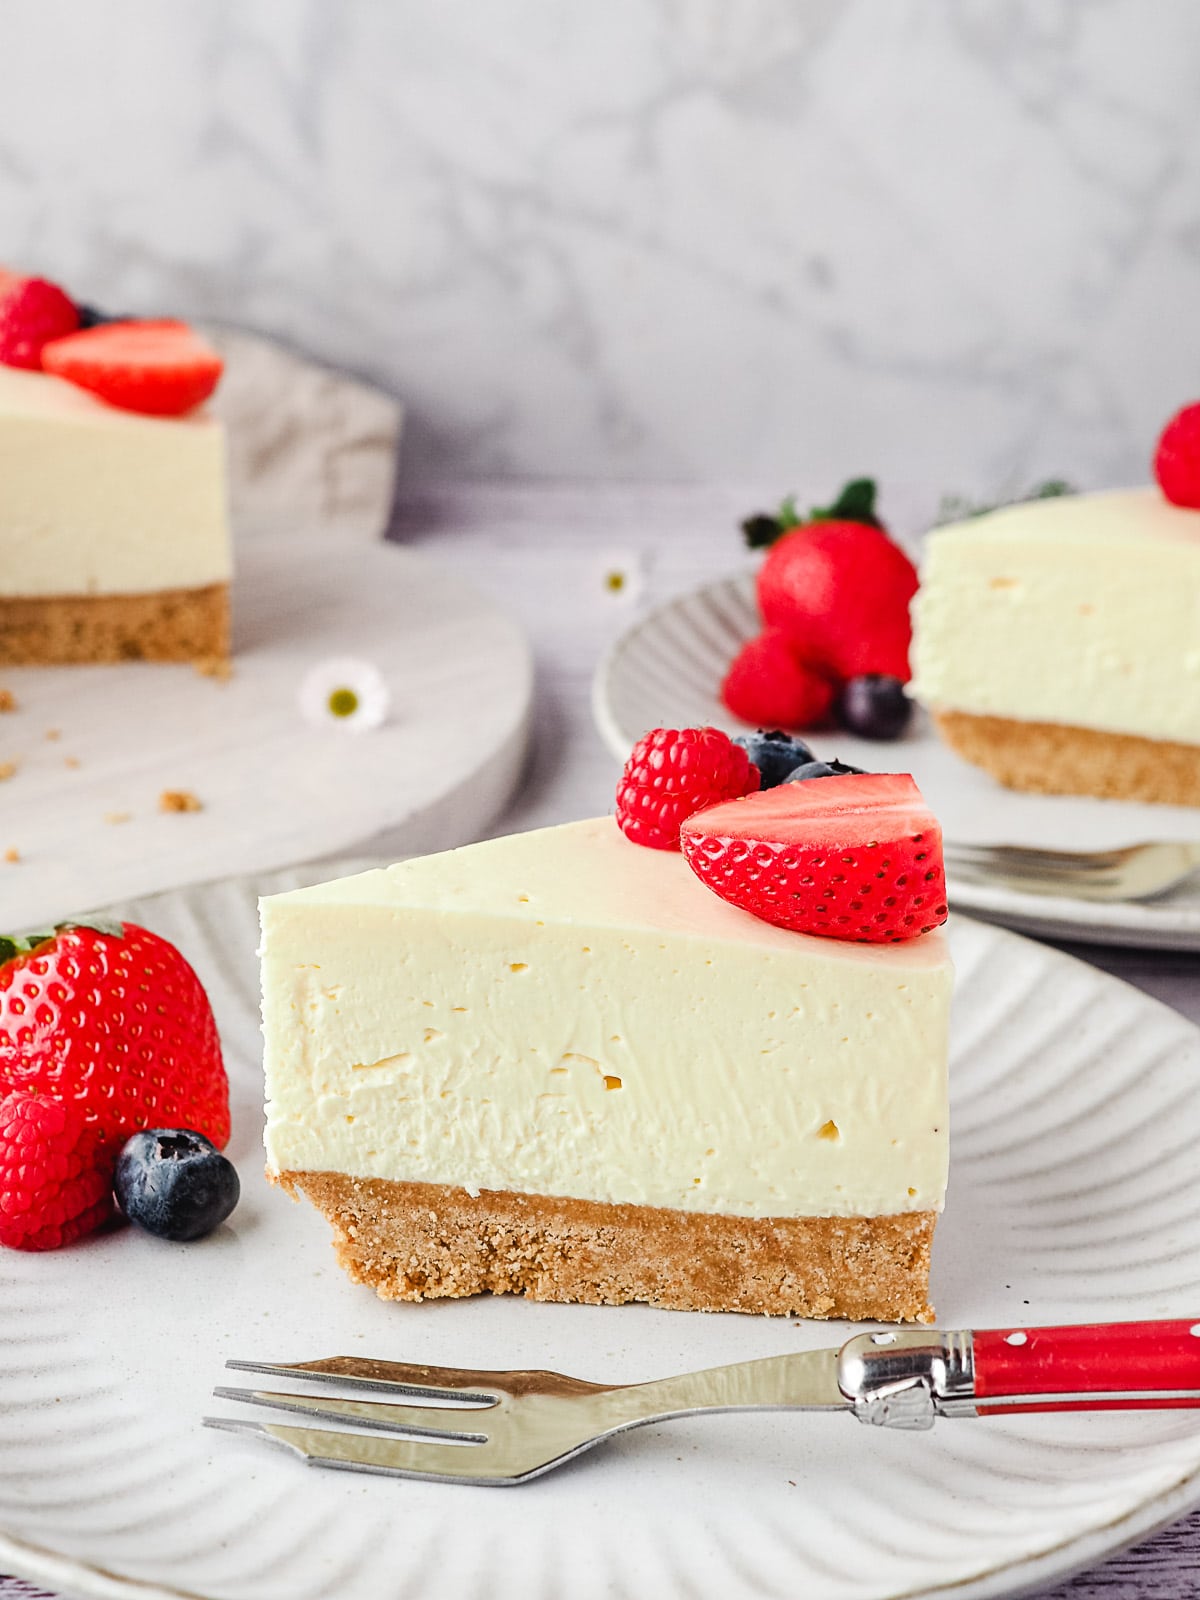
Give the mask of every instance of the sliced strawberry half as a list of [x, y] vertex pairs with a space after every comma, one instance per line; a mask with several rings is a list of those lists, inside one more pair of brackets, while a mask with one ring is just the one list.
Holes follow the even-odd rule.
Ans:
[[116, 407], [145, 414], [180, 415], [199, 404], [214, 392], [223, 370], [222, 357], [182, 321], [162, 320], [104, 323], [47, 344], [42, 351], [42, 368], [89, 390]]
[[928, 933], [948, 917], [941, 829], [910, 775], [855, 774], [788, 783], [698, 812], [682, 824], [681, 843], [686, 860], [703, 882], [723, 899], [765, 921], [793, 931], [850, 941], [896, 942]]

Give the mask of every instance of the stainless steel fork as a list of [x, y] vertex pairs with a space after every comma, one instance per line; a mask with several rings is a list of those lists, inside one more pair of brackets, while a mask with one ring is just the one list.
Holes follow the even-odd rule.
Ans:
[[944, 853], [949, 881], [996, 884], [1032, 894], [1068, 897], [1103, 902], [1135, 901], [1162, 894], [1182, 883], [1200, 868], [1200, 843], [1146, 843], [1107, 851], [1077, 852], [1008, 846], [972, 846], [945, 842]]
[[[408, 1399], [403, 1402], [220, 1387], [216, 1396], [328, 1422], [347, 1422], [362, 1432], [209, 1416], [210, 1427], [253, 1435], [295, 1452], [310, 1464], [396, 1476], [485, 1485], [512, 1485], [535, 1478], [628, 1429], [697, 1414], [774, 1409], [846, 1413], [862, 1422], [904, 1429], [928, 1429], [937, 1417], [982, 1417], [1019, 1411], [1040, 1411], [1200, 1407], [1200, 1322], [1182, 1321], [976, 1331], [884, 1330], [860, 1334], [839, 1347], [760, 1359], [635, 1385], [604, 1385], [545, 1371], [480, 1371], [344, 1357], [297, 1363], [229, 1361], [230, 1369]], [[410, 1399], [439, 1401], [437, 1405], [409, 1404]]]

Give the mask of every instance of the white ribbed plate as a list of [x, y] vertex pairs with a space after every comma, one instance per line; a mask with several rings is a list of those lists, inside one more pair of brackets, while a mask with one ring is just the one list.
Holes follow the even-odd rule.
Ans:
[[[1200, 1433], [1189, 1413], [942, 1422], [928, 1435], [867, 1430], [846, 1418], [763, 1415], [700, 1419], [634, 1434], [519, 1490], [458, 1488], [315, 1470], [248, 1439], [201, 1429], [203, 1413], [234, 1409], [209, 1397], [228, 1357], [294, 1360], [344, 1353], [487, 1367], [547, 1367], [620, 1382], [842, 1340], [848, 1326], [618, 1308], [542, 1306], [505, 1298], [391, 1307], [345, 1280], [332, 1261], [325, 1223], [261, 1178], [254, 886], [244, 881], [177, 892], [125, 908], [183, 946], [209, 988], [221, 1025], [235, 1096], [234, 1144], [245, 1196], [230, 1225], [195, 1246], [169, 1246], [128, 1230], [44, 1257], [0, 1251], [0, 1566], [84, 1596], [131, 1600], [180, 1594], [226, 1600], [621, 1600], [668, 1594], [696, 1600], [887, 1600], [954, 1590], [961, 1600], [1000, 1595], [1094, 1561], [1200, 1499]], [[935, 1248], [934, 1294], [945, 1326], [1200, 1315], [1200, 1034], [1175, 1014], [1091, 968], [989, 926], [959, 919], [950, 931], [960, 975], [953, 1038], [953, 1177]], [[294, 873], [256, 887], [291, 887]]]
[[[623, 763], [636, 740], [650, 727], [712, 724], [738, 733], [747, 729], [720, 702], [718, 686], [739, 646], [760, 629], [752, 574], [744, 573], [714, 582], [656, 608], [625, 631], [598, 666], [593, 683], [593, 712], [610, 751]], [[869, 770], [911, 770], [941, 819], [948, 839], [966, 843], [1027, 845], [1068, 849], [1108, 848], [1151, 840], [1200, 840], [1200, 810], [1018, 793], [1007, 790], [947, 749], [921, 713], [903, 741], [882, 745], [826, 732], [809, 740], [822, 756], [831, 754]], [[1200, 875], [1169, 894], [1141, 904], [1101, 905], [1064, 897], [1042, 897], [988, 885], [950, 883], [955, 907], [1045, 937], [1178, 950], [1200, 950]]]

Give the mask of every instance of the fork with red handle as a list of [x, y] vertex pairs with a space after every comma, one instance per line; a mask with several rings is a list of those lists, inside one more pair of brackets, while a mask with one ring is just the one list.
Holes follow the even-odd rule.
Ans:
[[836, 1347], [754, 1360], [638, 1384], [605, 1385], [545, 1371], [482, 1371], [343, 1356], [299, 1363], [229, 1361], [230, 1368], [373, 1396], [369, 1398], [218, 1387], [217, 1396], [360, 1430], [206, 1417], [209, 1426], [254, 1435], [296, 1452], [310, 1464], [451, 1482], [509, 1486], [539, 1476], [608, 1438], [642, 1425], [705, 1413], [775, 1409], [847, 1413], [863, 1423], [913, 1430], [929, 1428], [937, 1417], [995, 1417], [1019, 1413], [1200, 1407], [1200, 1321], [1186, 1320], [994, 1330], [887, 1329], [863, 1333]]

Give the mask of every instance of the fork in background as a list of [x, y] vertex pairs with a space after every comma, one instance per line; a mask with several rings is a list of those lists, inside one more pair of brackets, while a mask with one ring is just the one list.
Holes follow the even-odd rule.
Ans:
[[972, 846], [945, 842], [943, 851], [950, 882], [985, 883], [1011, 888], [1024, 893], [1057, 896], [1101, 902], [1120, 902], [1146, 899], [1164, 893], [1182, 883], [1200, 868], [1200, 843], [1147, 843], [1104, 851], [1078, 852], [1009, 846]]

